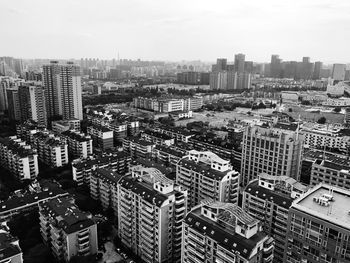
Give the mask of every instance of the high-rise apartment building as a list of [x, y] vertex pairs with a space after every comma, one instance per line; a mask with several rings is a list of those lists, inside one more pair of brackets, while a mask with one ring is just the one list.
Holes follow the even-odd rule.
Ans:
[[288, 221], [287, 243], [285, 247], [284, 262], [288, 263], [301, 262], [307, 262], [311, 263], [322, 262], [350, 262], [350, 211], [349, 207], [350, 191], [324, 184], [319, 184], [304, 194], [293, 202], [289, 210]]
[[239, 172], [233, 170], [229, 160], [225, 160], [219, 157], [215, 154], [211, 152], [202, 152], [194, 150], [190, 150], [188, 155], [181, 159], [176, 166], [176, 183], [189, 191], [189, 209], [199, 204], [202, 200], [211, 199], [222, 202], [230, 202], [234, 204], [238, 204], [239, 180]]
[[80, 67], [69, 62], [65, 65], [60, 65], [57, 61], [53, 61], [48, 65], [43, 65], [43, 81], [47, 97], [47, 101], [48, 117], [50, 118], [58, 116], [61, 116], [65, 119], [70, 119], [74, 118], [82, 120], [83, 116], [82, 109], [82, 91], [81, 84]]
[[299, 181], [302, 156], [302, 152], [304, 140], [304, 136], [299, 133], [299, 126], [277, 124], [272, 127], [266, 125], [262, 126], [247, 126], [243, 134], [242, 151], [241, 178], [241, 182], [244, 187], [250, 181], [257, 178], [258, 174], [263, 173], [278, 176], [289, 176]]
[[99, 125], [91, 125], [87, 127], [87, 134], [88, 134], [92, 137], [93, 141], [94, 147], [100, 148], [101, 150], [105, 150], [113, 147], [114, 145], [114, 136], [113, 131], [103, 126]]
[[38, 160], [38, 155], [36, 151], [32, 149], [30, 145], [28, 145], [20, 139], [15, 136], [4, 138], [0, 137], [0, 162], [1, 166], [8, 170], [19, 180], [31, 179], [35, 179], [39, 173]]
[[243, 73], [245, 70], [245, 55], [240, 53], [238, 54], [236, 54], [234, 58], [234, 71], [239, 73]]
[[345, 79], [346, 65], [344, 64], [333, 64], [332, 75], [332, 79], [336, 80], [337, 81], [344, 81]]
[[13, 87], [6, 90], [7, 95], [8, 109], [9, 119], [13, 121], [20, 121], [21, 119], [21, 110], [19, 100], [18, 87]]
[[43, 87], [32, 83], [25, 83], [18, 88], [18, 93], [20, 109], [20, 118], [21, 122], [25, 122], [29, 119], [36, 121], [40, 125], [46, 126], [47, 124], [46, 106], [45, 91]]
[[262, 232], [261, 226], [259, 221], [251, 216], [236, 205], [231, 203], [223, 203], [215, 201], [207, 201], [193, 208], [191, 212], [187, 214], [183, 224], [182, 249], [182, 263], [220, 262], [225, 263], [233, 262], [242, 263], [270, 263], [273, 259], [274, 244], [273, 239]]
[[181, 257], [182, 223], [187, 211], [187, 191], [182, 190], [181, 187], [175, 185], [173, 181], [164, 176], [158, 169], [152, 168], [145, 168], [141, 166], [136, 166], [131, 169], [131, 174], [120, 179], [118, 183], [118, 235], [124, 245], [128, 247], [145, 262], [180, 262]]
[[0, 78], [0, 111], [2, 112], [8, 109], [7, 90], [8, 86], [8, 82], [4, 79], [4, 80]]
[[287, 227], [288, 211], [294, 199], [298, 197], [307, 190], [307, 187], [298, 182], [294, 179], [286, 176], [272, 176], [264, 173], [259, 175], [257, 179], [252, 180], [246, 187], [243, 193], [243, 203], [242, 205], [243, 209], [256, 219], [261, 220], [263, 229], [265, 233], [274, 238], [275, 242], [274, 257], [274, 262], [276, 263], [283, 262], [284, 251], [286, 240]]
[[69, 262], [73, 256], [83, 256], [96, 254], [98, 249], [97, 238], [97, 225], [92, 219], [92, 215], [81, 211], [74, 203], [74, 199], [70, 197], [61, 197], [63, 198], [52, 199], [46, 202], [39, 204], [39, 209], [40, 231], [42, 237], [45, 244], [50, 247], [55, 258], [59, 261]]
[[60, 134], [65, 138], [66, 138], [68, 145], [68, 150], [72, 158], [86, 158], [91, 155], [92, 155], [93, 151], [93, 147], [91, 135], [87, 135], [78, 131], [70, 130], [63, 132]]
[[210, 89], [215, 90], [223, 90], [227, 89], [227, 72], [225, 71], [215, 71], [210, 73]]

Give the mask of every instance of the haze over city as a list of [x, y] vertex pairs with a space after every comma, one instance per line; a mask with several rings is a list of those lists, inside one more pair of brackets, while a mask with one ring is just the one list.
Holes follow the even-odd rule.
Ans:
[[78, 0], [74, 1], [16, 0], [1, 0], [0, 5], [0, 13], [1, 55], [25, 58], [65, 58], [95, 57], [105, 59], [116, 58], [118, 51], [121, 58], [152, 60], [169, 60], [173, 61], [192, 60], [214, 61], [218, 57], [227, 57], [233, 59], [233, 53], [245, 53], [250, 60], [261, 62], [269, 62], [271, 54], [278, 54], [286, 60], [298, 60], [304, 56], [327, 63], [350, 63], [350, 53], [346, 52], [350, 41], [350, 18], [348, 14], [350, 2], [346, 0], [329, 1], [331, 0], [285, 1], [274, 0], [262, 1], [257, 0], [251, 1], [187, 1], [183, 0], [177, 1], [162, 0], [150, 1], [132, 0], [110, 1], [92, 1]]

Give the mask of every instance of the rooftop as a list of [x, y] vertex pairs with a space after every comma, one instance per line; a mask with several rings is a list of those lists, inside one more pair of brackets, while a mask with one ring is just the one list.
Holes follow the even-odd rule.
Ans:
[[95, 223], [91, 218], [90, 214], [79, 210], [77, 206], [73, 203], [71, 197], [64, 197], [60, 198], [52, 199], [40, 205], [41, 207], [41, 212], [52, 217], [56, 220], [56, 227], [62, 228], [67, 234], [73, 233], [94, 225]]
[[229, 231], [221, 224], [211, 220], [205, 216], [201, 215], [201, 208], [199, 207], [194, 209], [186, 216], [185, 221], [190, 227], [203, 234], [217, 241], [217, 243], [229, 251], [234, 252], [239, 252], [243, 257], [248, 258], [258, 243], [267, 236], [263, 233], [259, 232], [253, 236], [249, 239], [237, 234], [233, 231]]
[[0, 229], [0, 261], [7, 259], [21, 253], [21, 250], [19, 246], [13, 243], [19, 240], [15, 238], [8, 233]]
[[154, 143], [141, 139], [137, 137], [128, 137], [124, 139], [124, 140], [132, 142], [138, 144], [142, 146], [150, 146], [155, 145]]
[[62, 132], [61, 134], [70, 138], [77, 141], [81, 142], [90, 141], [91, 139], [91, 137], [90, 136], [86, 136], [86, 135], [82, 133], [69, 130]]
[[167, 200], [168, 196], [159, 192], [152, 187], [147, 183], [139, 180], [138, 178], [132, 177], [131, 174], [120, 179], [119, 183], [121, 187], [133, 192], [141, 197], [148, 202], [153, 204], [159, 207], [162, 205], [165, 200]]
[[112, 154], [114, 155], [108, 156], [97, 156], [96, 158], [90, 159], [86, 159], [75, 161], [71, 165], [77, 169], [81, 169], [85, 168], [89, 169], [95, 165], [99, 165], [106, 164], [117, 161], [122, 160], [126, 159], [124, 158], [129, 158], [129, 154], [125, 152], [116, 152]]
[[[349, 205], [350, 201], [350, 191], [336, 187], [323, 184], [319, 184], [297, 199], [292, 203], [292, 208], [299, 210], [321, 219], [348, 229], [350, 230], [350, 209]], [[318, 198], [324, 194], [330, 194], [330, 189], [333, 189], [332, 195], [334, 200], [329, 202], [329, 206], [323, 206], [314, 201], [314, 198]]]
[[2, 144], [4, 145], [14, 153], [21, 157], [22, 158], [24, 158], [31, 155], [36, 154], [34, 150], [32, 149], [27, 149], [25, 148], [17, 142], [8, 137], [5, 138], [1, 137], [0, 138], [0, 144]]
[[102, 168], [98, 168], [93, 172], [93, 176], [94, 175], [102, 179], [106, 180], [111, 184], [115, 185], [117, 184], [119, 180], [122, 176], [117, 173], [112, 171], [113, 170]]

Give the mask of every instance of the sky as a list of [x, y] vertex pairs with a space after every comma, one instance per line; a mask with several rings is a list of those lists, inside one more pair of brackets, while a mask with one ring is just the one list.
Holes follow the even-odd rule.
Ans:
[[220, 56], [232, 61], [236, 53], [246, 53], [246, 59], [258, 62], [269, 62], [272, 54], [279, 54], [283, 60], [300, 60], [304, 56], [309, 56], [312, 61], [321, 61], [331, 63], [350, 63], [350, 0], [344, 0], [137, 0], [0, 0], [0, 56], [11, 56], [21, 58], [45, 58], [78, 59], [87, 57], [105, 59], [117, 58], [119, 52], [119, 58], [172, 61], [191, 60], [214, 61]]

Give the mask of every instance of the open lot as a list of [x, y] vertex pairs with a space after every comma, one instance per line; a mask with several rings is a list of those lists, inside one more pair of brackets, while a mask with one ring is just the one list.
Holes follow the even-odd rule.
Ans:
[[[317, 122], [318, 118], [325, 117], [327, 121], [327, 123], [332, 123], [330, 124], [337, 123], [343, 123], [344, 121], [344, 114], [340, 113], [326, 112], [321, 111], [319, 112], [314, 112], [306, 111], [306, 110], [312, 108], [310, 107], [301, 106], [295, 105], [286, 105], [282, 108], [285, 113], [286, 113], [293, 117], [296, 121], [299, 117], [300, 114], [300, 119], [305, 121], [312, 122]], [[292, 112], [287, 111], [290, 107], [292, 110]]]
[[[186, 124], [195, 121], [209, 122], [209, 125], [215, 127], [221, 127], [227, 125], [230, 120], [249, 120], [258, 119], [261, 114], [271, 113], [275, 109], [268, 109], [252, 110], [248, 108], [237, 108], [233, 111], [227, 111], [219, 112], [209, 111], [197, 112], [193, 112], [193, 118], [189, 119], [181, 120], [176, 122], [176, 126], [186, 126]], [[252, 112], [249, 116], [248, 112]]]

